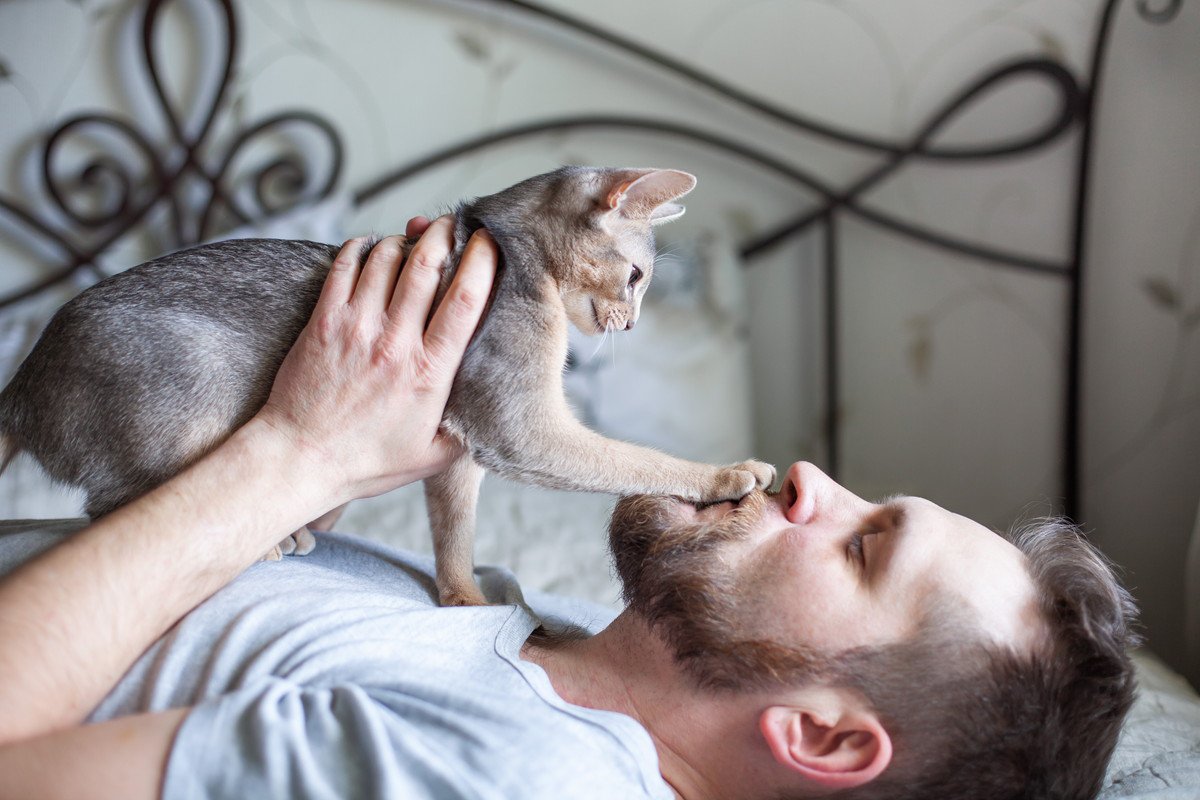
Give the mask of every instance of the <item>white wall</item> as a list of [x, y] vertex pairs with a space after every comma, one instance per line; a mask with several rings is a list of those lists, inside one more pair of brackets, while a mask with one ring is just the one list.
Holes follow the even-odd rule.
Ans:
[[[1154, 647], [1177, 664], [1182, 654], [1182, 560], [1200, 494], [1200, 322], [1200, 205], [1195, 133], [1200, 127], [1200, 7], [1190, 2], [1169, 26], [1149, 25], [1127, 1], [1120, 6], [1102, 100], [1089, 235], [1084, 522], [1127, 574], [1145, 608]], [[994, 270], [904, 241], [844, 216], [841, 226], [845, 323], [844, 478], [860, 493], [916, 492], [996, 526], [1057, 506], [1064, 289], [1052, 279]], [[877, 157], [796, 135], [676, 81], [511, 14], [469, 3], [268, 0], [242, 4], [243, 45], [236, 118], [251, 120], [291, 106], [317, 108], [338, 126], [348, 148], [344, 186], [359, 187], [386, 167], [486, 129], [549, 115], [609, 112], [660, 116], [746, 137], [838, 187], [876, 163]], [[1016, 56], [1052, 55], [1085, 75], [1098, 1], [911, 0], [903, 3], [698, 0], [547, 3], [657, 48], [795, 111], [847, 128], [901, 140], [987, 66]], [[127, 109], [152, 138], [163, 136], [163, 122], [129, 64], [139, 53], [129, 2], [20, 0], [0, 4], [0, 56], [9, 74], [0, 85], [0, 190], [46, 211], [30, 155], [34, 133], [88, 107]], [[478, 156], [425, 175], [352, 219], [353, 229], [395, 230], [407, 218], [569, 160], [669, 165], [691, 170], [702, 179], [672, 237], [706, 230], [730, 242], [812, 203], [805, 192], [700, 148], [638, 136], [571, 134]], [[984, 243], [1064, 262], [1068, 254], [1074, 141], [1038, 156], [973, 167], [910, 164], [869, 195], [868, 202], [897, 216]], [[749, 272], [759, 455], [781, 464], [795, 457], [820, 458], [821, 401], [817, 394], [821, 241], [812, 234], [769, 256]], [[1052, 110], [1052, 95], [1035, 85], [1007, 89], [971, 108], [939, 141], [988, 141], [1027, 130]], [[195, 69], [216, 56], [190, 42], [199, 23], [173, 10], [161, 50], [173, 81], [188, 98], [199, 92]], [[41, 275], [44, 248], [16, 246], [0, 236], [0, 293]], [[125, 242], [109, 260], [115, 269], [149, 255], [156, 241]]]

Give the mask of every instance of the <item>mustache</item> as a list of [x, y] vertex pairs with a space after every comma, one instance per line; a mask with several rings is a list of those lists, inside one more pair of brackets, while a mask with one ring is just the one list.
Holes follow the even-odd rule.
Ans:
[[621, 498], [613, 512], [609, 528], [611, 538], [614, 534], [652, 536], [652, 541], [647, 541], [646, 558], [657, 558], [670, 553], [678, 554], [708, 551], [720, 544], [748, 536], [768, 503], [778, 494], [756, 489], [747, 494], [725, 517], [711, 521], [698, 521], [686, 519], [679, 505], [687, 502], [674, 497], [655, 495], [634, 495]]

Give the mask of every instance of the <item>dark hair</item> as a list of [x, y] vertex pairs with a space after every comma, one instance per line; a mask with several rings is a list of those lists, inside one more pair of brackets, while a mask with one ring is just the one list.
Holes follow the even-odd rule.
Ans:
[[1061, 519], [1040, 519], [1006, 537], [1025, 555], [1047, 633], [1030, 651], [1022, 652], [980, 641], [973, 625], [948, 607], [933, 608], [917, 635], [901, 644], [850, 651], [835, 658], [834, 680], [860, 689], [869, 700], [893, 737], [894, 761], [874, 783], [832, 795], [863, 800], [954, 800], [1090, 800], [1097, 794], [1135, 691], [1134, 670], [1127, 651], [1139, 642], [1132, 628], [1137, 612], [1131, 597], [1119, 584], [1110, 565], [1076, 527]]

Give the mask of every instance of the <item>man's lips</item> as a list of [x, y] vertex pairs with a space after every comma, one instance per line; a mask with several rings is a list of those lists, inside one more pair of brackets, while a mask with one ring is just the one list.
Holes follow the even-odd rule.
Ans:
[[714, 522], [727, 516], [735, 510], [740, 508], [744, 508], [744, 513], [761, 514], [764, 508], [771, 503], [779, 503], [780, 495], [755, 490], [738, 500], [734, 501], [723, 501], [715, 503], [694, 503], [682, 500], [677, 498], [677, 506], [681, 515], [686, 519], [703, 522]]
[[739, 501], [724, 501], [719, 503], [709, 504], [697, 508], [694, 518], [699, 521], [709, 522], [718, 520], [729, 514], [733, 509], [737, 507]]

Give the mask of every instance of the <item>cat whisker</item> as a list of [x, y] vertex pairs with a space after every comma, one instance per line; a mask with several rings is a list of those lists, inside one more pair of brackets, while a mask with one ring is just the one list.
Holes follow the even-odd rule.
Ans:
[[657, 254], [654, 261], [655, 265], [668, 264], [679, 264], [686, 263], [686, 258], [677, 252]]
[[595, 358], [605, 343], [610, 331], [610, 325], [606, 325], [602, 336], [596, 347], [588, 360], [589, 362], [595, 359]]

